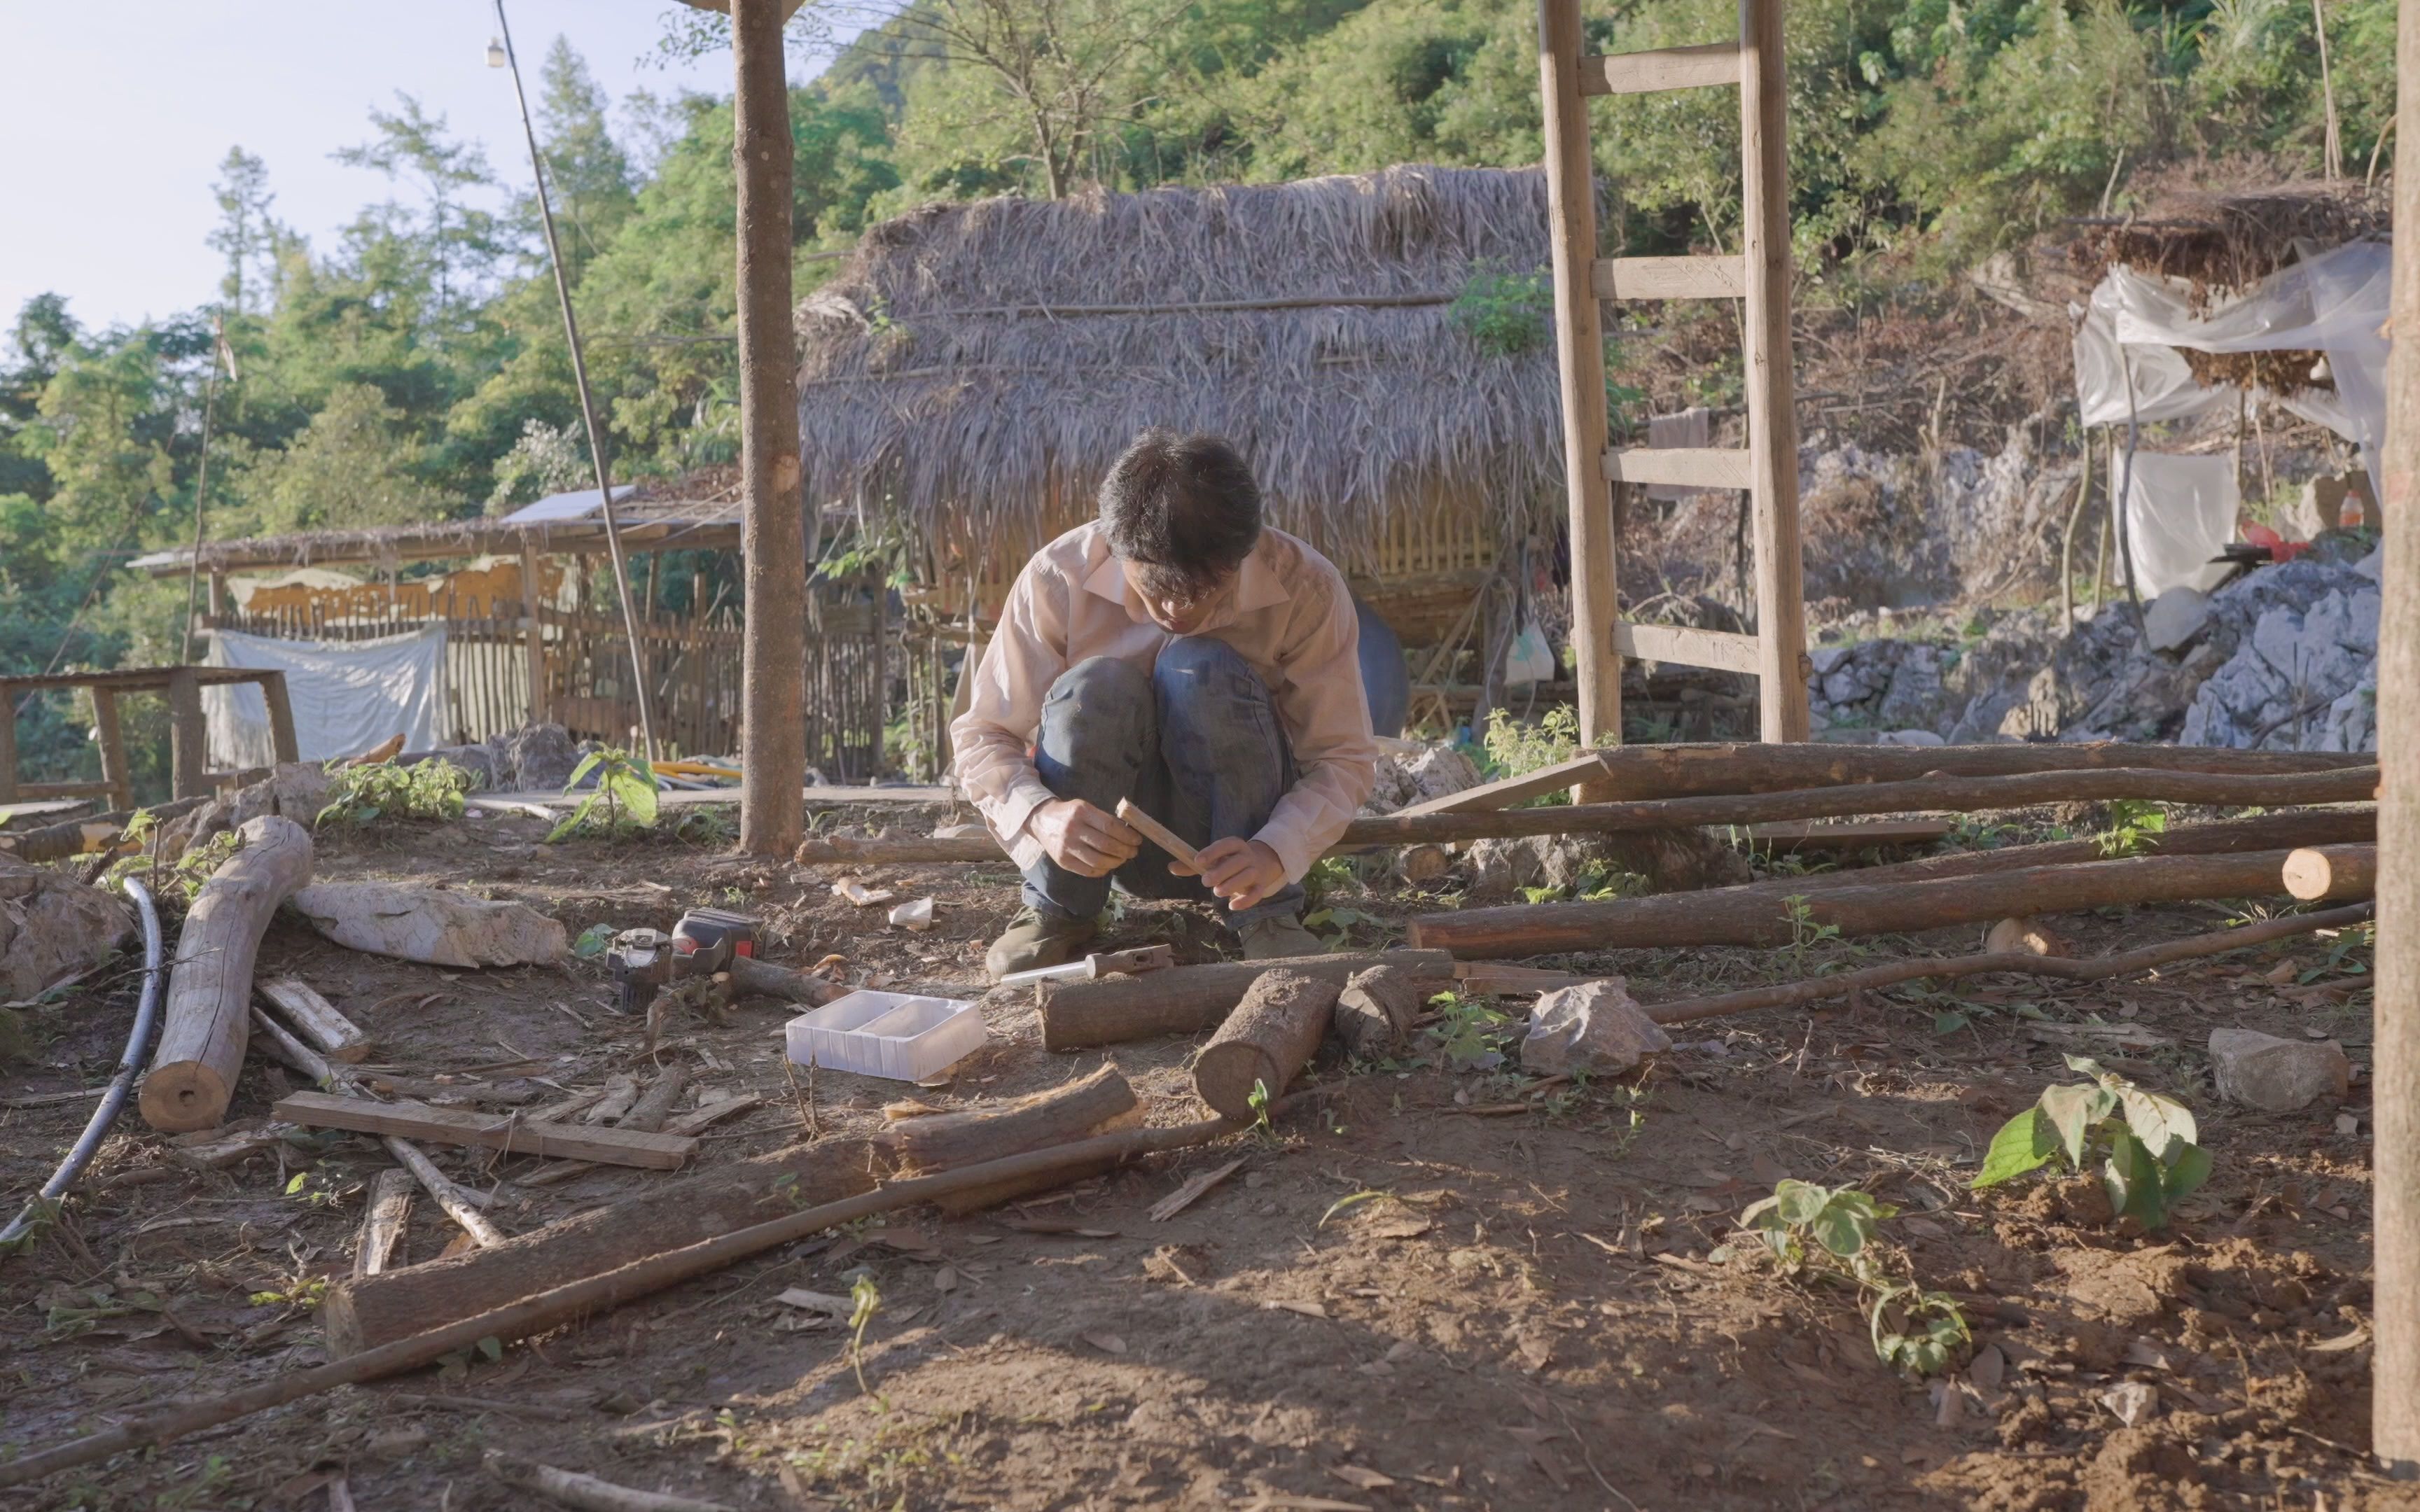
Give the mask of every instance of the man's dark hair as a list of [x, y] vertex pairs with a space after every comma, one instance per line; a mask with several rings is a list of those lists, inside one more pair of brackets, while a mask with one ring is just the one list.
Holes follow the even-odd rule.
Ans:
[[1174, 596], [1193, 596], [1212, 589], [1237, 568], [1255, 547], [1262, 526], [1262, 500], [1248, 465], [1229, 441], [1208, 435], [1179, 436], [1160, 428], [1140, 434], [1112, 466], [1099, 491], [1100, 517], [1117, 556], [1143, 567], [1148, 589]]

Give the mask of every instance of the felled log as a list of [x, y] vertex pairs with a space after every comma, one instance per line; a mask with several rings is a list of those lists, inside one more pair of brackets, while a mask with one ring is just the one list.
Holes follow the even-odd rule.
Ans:
[[280, 903], [309, 881], [314, 856], [310, 834], [288, 819], [265, 815], [240, 826], [241, 849], [206, 882], [183, 926], [166, 993], [161, 1038], [140, 1094], [140, 1109], [149, 1126], [170, 1134], [210, 1128], [224, 1121], [247, 1045], [254, 964], [262, 934]]
[[355, 1064], [366, 1058], [371, 1043], [370, 1037], [338, 1011], [326, 998], [301, 979], [289, 976], [266, 979], [255, 984], [259, 995], [282, 1012], [302, 1039], [317, 1047], [332, 1061]]
[[[1141, 1121], [1142, 1110], [1128, 1083], [1114, 1066], [1105, 1065], [1089, 1075], [1044, 1092], [994, 1104], [900, 1119], [875, 1136], [875, 1144], [890, 1155], [904, 1174], [922, 1174], [950, 1169], [1133, 1127]], [[965, 1213], [1096, 1173], [1089, 1169], [1025, 1178], [938, 1199], [944, 1211]]]
[[2336, 845], [2296, 849], [2288, 855], [2281, 869], [2281, 879], [2287, 891], [2300, 901], [2368, 897], [2376, 890], [2377, 849], [2375, 843]]
[[[2375, 764], [2349, 764], [2339, 756], [2330, 767], [2277, 771], [2172, 769], [2162, 765], [2117, 768], [2091, 766], [1986, 776], [1914, 776], [1902, 780], [1845, 782], [1520, 810], [1371, 815], [1352, 820], [1330, 855], [1380, 845], [1414, 845], [1544, 835], [1672, 830], [1918, 811], [1969, 812], [2054, 803], [2132, 799], [2223, 806], [2284, 806], [2369, 801], [2376, 795]], [[959, 838], [918, 837], [805, 841], [795, 856], [801, 863], [844, 861], [863, 864], [986, 861], [1005, 858], [989, 836]], [[1821, 752], [1843, 748], [1759, 747], [1740, 748]], [[2298, 753], [2212, 752], [2204, 754], [2294, 756]], [[1951, 748], [1905, 748], [1928, 756]], [[1701, 748], [1638, 747], [1624, 751]], [[2065, 748], [1985, 747], [1978, 750]]]
[[1686, 828], [1908, 811], [1980, 811], [2051, 803], [2130, 799], [2212, 805], [2278, 807], [2305, 804], [2369, 801], [2375, 795], [2378, 772], [2373, 765], [2281, 775], [2209, 773], [2136, 768], [2047, 772], [1980, 778], [1947, 777], [1752, 793], [1553, 807], [1496, 812], [1381, 816], [1357, 819], [1346, 828], [1345, 842], [1406, 843], [1589, 832]]
[[1774, 946], [1790, 944], [1808, 930], [1832, 925], [1843, 936], [1915, 932], [2010, 917], [2141, 903], [2277, 895], [2286, 851], [2214, 856], [2152, 856], [1900, 883], [1807, 890], [1798, 905], [1761, 886], [1610, 901], [1519, 905], [1423, 916], [1409, 926], [1413, 945], [1469, 958], [1515, 957], [1563, 951], [1679, 946]]
[[729, 1233], [795, 1210], [863, 1193], [875, 1184], [879, 1154], [864, 1140], [832, 1140], [801, 1145], [650, 1189], [607, 1208], [593, 1210], [478, 1250], [334, 1285], [323, 1302], [321, 1316], [332, 1358], [353, 1354], [404, 1338], [438, 1320], [470, 1315]]
[[[2328, 808], [2287, 810], [2237, 819], [2181, 825], [2142, 839], [2145, 853], [2164, 856], [2217, 855], [2374, 841], [2378, 815], [2373, 808]], [[2097, 839], [2088, 838], [1947, 854], [1880, 865], [1771, 878], [1754, 885], [1777, 896], [1836, 887], [1861, 887], [2094, 861], [2107, 858]]]
[[1263, 1107], [1275, 1101], [1314, 1055], [1327, 1030], [1342, 985], [1337, 981], [1291, 968], [1291, 963], [1281, 962], [1255, 982], [1195, 1059], [1192, 1072], [1196, 1093], [1207, 1106], [1229, 1119], [1247, 1120], [1256, 1118], [1255, 1095]]
[[2373, 917], [2373, 905], [2366, 903], [2314, 914], [2287, 916], [2219, 933], [2203, 934], [2098, 958], [2050, 957], [2024, 950], [1992, 952], [1947, 958], [1907, 960], [1781, 985], [1646, 1006], [1647, 1015], [1659, 1024], [1673, 1024], [1834, 998], [1917, 980], [1943, 980], [1999, 972], [2071, 980], [2095, 980], [2153, 969], [2179, 961], [2214, 955], [2290, 936], [2357, 924]]
[[1236, 1007], [1251, 984], [1271, 968], [1282, 966], [1342, 985], [1355, 972], [1386, 964], [1447, 983], [1451, 974], [1451, 959], [1443, 952], [1387, 951], [1183, 966], [1139, 976], [1040, 984], [1038, 995], [1044, 1046], [1054, 1051], [1073, 1050], [1171, 1033], [1191, 1035], [1218, 1026]]
[[1990, 778], [2056, 772], [2077, 773], [2126, 769], [2197, 774], [2271, 777], [2372, 765], [2376, 759], [2369, 753], [2310, 753], [2101, 742], [2071, 744], [1995, 744], [1925, 748], [1811, 744], [1715, 743], [1623, 746], [1595, 752], [1604, 778], [1628, 798], [1652, 798], [1766, 793], [1844, 784], [1897, 783], [1929, 777]]
[[1430, 996], [1443, 989], [1439, 981], [1390, 964], [1357, 971], [1348, 980], [1332, 1011], [1331, 1028], [1351, 1055], [1364, 1058], [1385, 1055], [1404, 1043]]
[[[1140, 1128], [884, 1186], [879, 1190], [783, 1211], [737, 1230], [633, 1260], [612, 1271], [572, 1280], [464, 1317], [459, 1306], [435, 1305], [423, 1316], [424, 1331], [211, 1398], [178, 1405], [0, 1462], [0, 1489], [23, 1485], [133, 1449], [164, 1443], [304, 1397], [424, 1365], [490, 1338], [507, 1342], [549, 1330], [858, 1219], [1016, 1177], [1059, 1170], [1108, 1156], [1122, 1160], [1197, 1146], [1238, 1131], [1232, 1120], [1209, 1119], [1177, 1126]], [[378, 1283], [436, 1270], [442, 1260], [375, 1278]]]
[[118, 810], [14, 832], [0, 832], [0, 852], [31, 863], [47, 862], [110, 849], [120, 841], [126, 825], [139, 812], [148, 811], [160, 824], [186, 814], [212, 800], [207, 797], [191, 797], [152, 806], [149, 810]]

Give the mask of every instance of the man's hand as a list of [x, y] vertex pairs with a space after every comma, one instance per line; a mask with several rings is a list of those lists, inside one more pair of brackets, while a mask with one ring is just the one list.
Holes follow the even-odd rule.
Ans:
[[[1215, 841], [1198, 852], [1202, 878], [1215, 894], [1228, 901], [1229, 910], [1240, 912], [1263, 903], [1287, 885], [1283, 863], [1272, 847], [1258, 841], [1231, 837]], [[1191, 870], [1179, 862], [1171, 864], [1171, 872], [1185, 875]]]
[[1069, 798], [1044, 803], [1032, 810], [1027, 828], [1051, 859], [1064, 869], [1086, 877], [1105, 877], [1139, 853], [1142, 839], [1136, 831], [1110, 813], [1079, 799]]

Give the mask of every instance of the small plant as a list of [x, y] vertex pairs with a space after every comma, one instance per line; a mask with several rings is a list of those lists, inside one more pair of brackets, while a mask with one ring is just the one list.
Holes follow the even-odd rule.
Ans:
[[1502, 1062], [1500, 1041], [1510, 1018], [1482, 997], [1471, 997], [1452, 990], [1432, 996], [1429, 1003], [1439, 1011], [1440, 1020], [1427, 1031], [1453, 1070], [1489, 1069]]
[[332, 822], [362, 828], [380, 820], [451, 820], [464, 812], [464, 797], [473, 783], [470, 773], [441, 758], [433, 757], [406, 767], [388, 763], [343, 767], [332, 773], [333, 796], [317, 816], [315, 827], [324, 827]]
[[2111, 857], [2135, 856], [2156, 847], [2158, 837], [2165, 833], [2168, 816], [2164, 805], [2151, 800], [2116, 799], [2109, 804], [2110, 826], [2094, 838], [2102, 856]]
[[1742, 1227], [1756, 1233], [1785, 1274], [1811, 1272], [1846, 1281], [1857, 1287], [1877, 1356], [1888, 1365], [1922, 1377], [1946, 1370], [1957, 1350], [1971, 1341], [1971, 1332], [1956, 1301], [1946, 1293], [1925, 1290], [1913, 1280], [1895, 1280], [1873, 1256], [1878, 1227], [1900, 1210], [1853, 1187], [1830, 1188], [1785, 1178], [1776, 1185], [1774, 1195], [1750, 1206], [1739, 1216]]
[[591, 752], [574, 768], [564, 792], [569, 796], [592, 771], [597, 775], [596, 787], [585, 795], [578, 808], [547, 836], [550, 843], [572, 834], [596, 830], [607, 839], [619, 838], [629, 828], [652, 827], [658, 816], [659, 781], [650, 764], [623, 749], [610, 748]]
[[[1517, 776], [1572, 760], [1579, 751], [1577, 713], [1568, 705], [1558, 705], [1542, 716], [1534, 725], [1520, 723], [1503, 707], [1491, 708], [1487, 724], [1480, 741], [1492, 777]], [[1528, 801], [1522, 808], [1570, 802], [1568, 792], [1558, 791]]]
[[1783, 899], [1792, 935], [1789, 948], [1793, 969], [1802, 974], [1807, 970], [1807, 952], [1815, 946], [1839, 938], [1840, 929], [1837, 924], [1816, 923], [1807, 894], [1792, 894]]
[[2144, 1090], [2085, 1057], [2067, 1055], [2066, 1064], [2090, 1080], [2047, 1087], [2035, 1105], [2010, 1119], [1994, 1136], [1971, 1188], [1978, 1190], [2003, 1183], [2064, 1156], [2070, 1168], [2079, 1172], [2097, 1160], [2113, 1211], [2136, 1218], [2149, 1230], [2164, 1227], [2176, 1203], [2206, 1181], [2212, 1166], [2210, 1153], [2197, 1145], [2197, 1125], [2191, 1111], [2176, 1100]]
[[1392, 927], [1383, 918], [1339, 904], [1316, 909], [1307, 914], [1303, 920], [1305, 927], [1320, 936], [1330, 950], [1343, 950], [1351, 942], [1351, 932], [1356, 928], [1366, 928], [1384, 935], [1391, 933]]
[[323, 1302], [329, 1282], [326, 1276], [298, 1276], [282, 1288], [265, 1289], [251, 1293], [249, 1300], [253, 1306], [283, 1306], [298, 1311], [315, 1310]]
[[1543, 272], [1514, 273], [1490, 262], [1477, 269], [1448, 310], [1451, 320], [1482, 352], [1514, 358], [1550, 343], [1553, 293]]
[[865, 1330], [880, 1308], [881, 1296], [870, 1274], [859, 1273], [851, 1288], [852, 1311], [849, 1324], [851, 1331], [849, 1360], [862, 1395], [870, 1393], [862, 1372], [862, 1342]]
[[1275, 1141], [1275, 1136], [1269, 1115], [1272, 1099], [1264, 1081], [1257, 1078], [1247, 1099], [1248, 1105], [1254, 1111], [1255, 1119], [1249, 1132], [1267, 1141]]

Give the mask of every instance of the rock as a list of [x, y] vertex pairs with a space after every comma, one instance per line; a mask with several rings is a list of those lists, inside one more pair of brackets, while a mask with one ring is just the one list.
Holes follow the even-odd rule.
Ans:
[[1520, 1051], [1524, 1070], [1540, 1074], [1580, 1072], [1606, 1074], [1634, 1069], [1646, 1055], [1670, 1049], [1669, 1038], [1628, 995], [1624, 978], [1608, 978], [1557, 990], [1540, 997]]
[[2383, 564], [2383, 546], [2374, 549], [2353, 565], [2354, 572], [2373, 582], [2382, 581]]
[[60, 980], [101, 964], [132, 930], [132, 910], [102, 888], [82, 883], [65, 872], [0, 856], [0, 1001], [26, 1001]]
[[1830, 645], [1812, 648], [1807, 655], [1813, 675], [1818, 678], [1828, 677], [1850, 654], [1852, 648], [1844, 645]]
[[2153, 651], [2173, 651], [2184, 648], [2204, 632], [2212, 619], [2207, 596], [2192, 587], [2180, 585], [2159, 595], [2145, 609], [2145, 632], [2148, 644]]
[[2003, 918], [1993, 925], [1988, 933], [1983, 949], [1986, 953], [2025, 952], [2038, 956], [2066, 956], [2071, 953], [2063, 942], [2037, 919], [2030, 918]]
[[560, 792], [582, 757], [582, 748], [560, 724], [543, 723], [526, 726], [506, 735], [491, 738], [488, 744], [498, 750], [504, 771], [499, 774], [499, 786], [508, 778], [512, 787], [522, 792]]
[[1876, 745], [1905, 747], [1941, 747], [1947, 743], [1944, 736], [1929, 730], [1904, 729], [1883, 733], [1876, 740]]
[[349, 949], [435, 964], [468, 967], [552, 964], [567, 953], [568, 942], [563, 924], [520, 903], [487, 900], [445, 889], [384, 882], [317, 883], [299, 891], [290, 902], [320, 933]]
[[1879, 723], [1891, 727], [1928, 726], [1937, 712], [1945, 692], [1940, 650], [1927, 642], [1911, 644], [1894, 671], [1876, 714]]
[[2332, 1040], [2320, 1041], [2291, 1041], [2243, 1028], [2221, 1027], [2210, 1031], [2209, 1047], [2218, 1092], [2234, 1101], [2271, 1112], [2295, 1111], [2323, 1098], [2340, 1102], [2348, 1093], [2350, 1067], [2340, 1044]]
[[1460, 749], [1442, 746], [1426, 748], [1413, 754], [1389, 753], [1380, 756], [1373, 793], [1360, 810], [1367, 814], [1387, 814], [1420, 802], [1450, 795], [1482, 784], [1484, 778], [1473, 761]]
[[318, 764], [301, 762], [278, 764], [268, 778], [243, 787], [235, 795], [226, 816], [228, 827], [240, 827], [252, 819], [268, 815], [283, 817], [308, 829], [315, 825], [319, 813], [331, 800], [334, 786]]
[[2100, 1394], [2099, 1400], [2126, 1427], [2133, 1427], [2156, 1415], [2159, 1410], [2158, 1395], [2155, 1387], [2141, 1381], [2126, 1381]]

